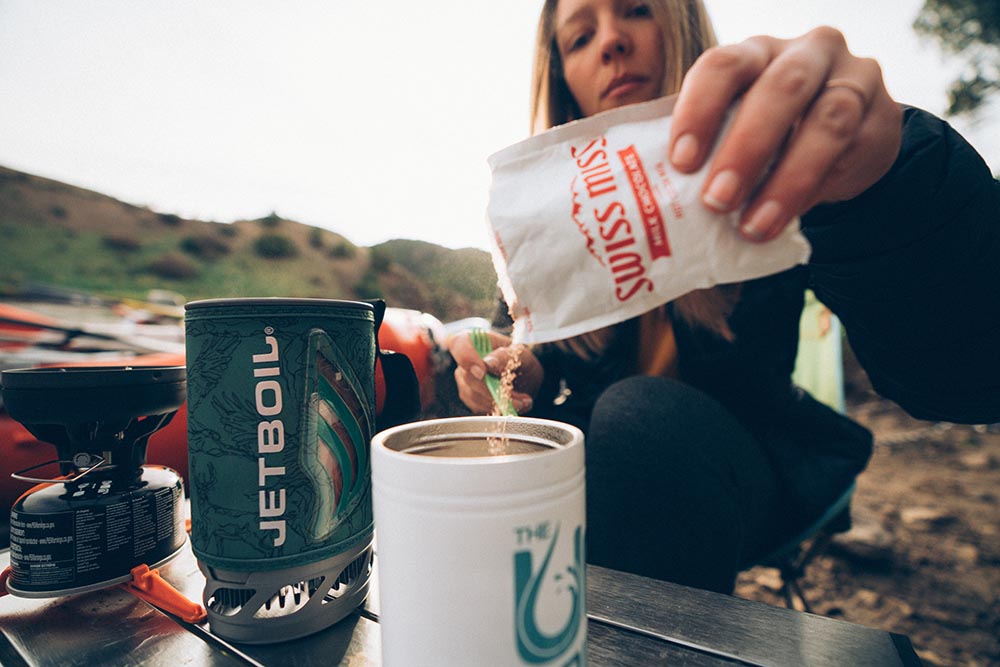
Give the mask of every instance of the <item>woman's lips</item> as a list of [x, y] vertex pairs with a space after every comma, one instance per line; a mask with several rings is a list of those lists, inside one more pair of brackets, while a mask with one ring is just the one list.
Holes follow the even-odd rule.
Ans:
[[648, 80], [646, 77], [635, 75], [625, 75], [616, 78], [612, 81], [602, 94], [602, 98], [610, 98], [621, 97], [630, 93], [646, 84]]

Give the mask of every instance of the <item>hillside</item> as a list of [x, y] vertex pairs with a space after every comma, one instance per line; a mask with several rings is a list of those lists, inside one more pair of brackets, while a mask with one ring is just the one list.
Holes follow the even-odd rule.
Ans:
[[0, 167], [0, 236], [3, 240], [3, 260], [0, 264], [0, 295], [14, 295], [33, 283], [91, 292], [113, 298], [142, 298], [150, 289], [169, 289], [189, 299], [244, 296], [290, 296], [352, 299], [382, 297], [392, 306], [426, 311], [444, 321], [491, 313], [496, 282], [489, 254], [477, 249], [452, 250], [420, 241], [396, 240], [369, 248], [355, 245], [345, 235], [283, 218], [275, 213], [257, 220], [238, 220], [231, 223], [184, 219], [168, 212], [158, 212], [68, 184]]

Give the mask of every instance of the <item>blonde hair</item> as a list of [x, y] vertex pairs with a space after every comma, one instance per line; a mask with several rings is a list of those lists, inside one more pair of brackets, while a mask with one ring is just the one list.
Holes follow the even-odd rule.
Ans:
[[[702, 0], [647, 0], [647, 4], [661, 31], [667, 65], [660, 91], [661, 96], [678, 92], [685, 74], [699, 56], [718, 42]], [[555, 18], [558, 0], [546, 0], [540, 16], [536, 38], [530, 97], [531, 134], [537, 133], [583, 116], [562, 75], [561, 59], [555, 39]], [[738, 297], [738, 286], [726, 286], [692, 292], [674, 301], [674, 311], [688, 323], [710, 330], [727, 339], [734, 337], [726, 321]], [[615, 331], [614, 326], [561, 342], [562, 346], [585, 358], [594, 357], [608, 347]]]

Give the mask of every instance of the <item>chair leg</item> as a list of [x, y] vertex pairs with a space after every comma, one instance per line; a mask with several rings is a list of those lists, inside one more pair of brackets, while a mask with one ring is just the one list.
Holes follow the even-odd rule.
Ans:
[[[778, 564], [779, 573], [782, 583], [781, 591], [785, 600], [786, 607], [790, 609], [799, 609], [811, 613], [811, 608], [803, 593], [799, 582], [801, 578], [805, 576], [805, 562], [800, 555], [789, 557]], [[794, 604], [798, 599], [799, 605]]]
[[850, 502], [854, 489], [853, 483], [830, 508], [818, 519], [816, 523], [766, 557], [760, 559], [753, 563], [778, 569], [782, 582], [781, 593], [784, 597], [786, 606], [791, 609], [796, 609], [796, 597], [804, 612], [813, 613], [811, 608], [803, 593], [800, 582], [806, 576], [806, 569], [815, 557], [824, 551], [829, 544], [834, 534], [847, 531], [850, 527]]
[[792, 599], [798, 599], [803, 611], [807, 613], [813, 613], [811, 608], [799, 584], [797, 579], [791, 579], [785, 583], [786, 595], [786, 601], [790, 609], [795, 609]]
[[789, 609], [795, 609], [794, 599], [791, 588], [788, 582], [783, 579], [782, 582], [781, 592], [784, 598], [785, 602], [785, 606]]
[[797, 555], [787, 557], [778, 567], [782, 581], [782, 590], [785, 600], [786, 606], [791, 609], [796, 609], [795, 600], [798, 600], [801, 610], [812, 614], [812, 609], [801, 588], [800, 581], [806, 574], [806, 569], [815, 557], [824, 551], [832, 539], [832, 535], [825, 531], [821, 531], [806, 547], [800, 549]]

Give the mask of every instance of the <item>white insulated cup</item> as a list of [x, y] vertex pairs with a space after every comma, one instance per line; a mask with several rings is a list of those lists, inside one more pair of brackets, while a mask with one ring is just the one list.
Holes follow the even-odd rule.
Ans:
[[575, 426], [549, 420], [501, 417], [463, 417], [410, 423], [378, 433], [372, 439], [373, 498], [383, 664], [389, 667], [440, 667], [468, 665], [582, 667], [586, 662], [584, 437]]

